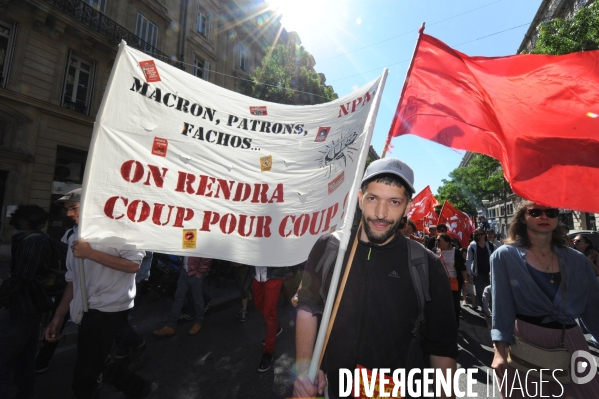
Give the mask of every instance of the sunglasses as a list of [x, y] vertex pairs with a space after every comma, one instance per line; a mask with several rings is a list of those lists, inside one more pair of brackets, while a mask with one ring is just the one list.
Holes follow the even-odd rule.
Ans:
[[548, 218], [557, 218], [559, 214], [559, 209], [553, 208], [549, 209], [545, 209], [531, 208], [533, 209], [528, 209], [527, 212], [531, 217], [536, 218], [540, 216], [544, 213]]

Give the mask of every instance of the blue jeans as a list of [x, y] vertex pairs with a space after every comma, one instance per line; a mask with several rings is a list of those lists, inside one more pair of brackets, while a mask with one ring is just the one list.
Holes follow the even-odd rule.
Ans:
[[473, 276], [473, 280], [475, 288], [476, 301], [476, 305], [482, 307], [482, 295], [484, 290], [487, 285], [490, 285], [490, 281], [489, 274], [485, 274], [487, 275], [481, 275]]
[[146, 250], [146, 254], [141, 263], [139, 271], [136, 274], [136, 283], [139, 283], [140, 281], [148, 279], [150, 275], [150, 271], [152, 263], [153, 257], [153, 252], [147, 251]]
[[4, 398], [8, 397], [8, 388], [11, 375], [13, 376], [17, 387], [17, 398], [25, 398], [32, 397], [34, 393], [35, 371], [35, 357], [39, 332], [39, 327], [41, 319], [41, 313], [21, 317], [16, 320], [10, 319], [9, 310], [2, 308], [0, 310], [0, 398]]
[[195, 309], [195, 324], [202, 324], [204, 315], [204, 302], [202, 294], [203, 278], [195, 275], [188, 276], [187, 271], [181, 268], [173, 305], [167, 321], [167, 327], [175, 328], [180, 317], [182, 308], [188, 291], [189, 289], [192, 295]]

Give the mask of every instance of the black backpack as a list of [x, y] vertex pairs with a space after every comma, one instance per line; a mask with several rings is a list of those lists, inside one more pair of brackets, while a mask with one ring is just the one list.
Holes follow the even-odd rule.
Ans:
[[[11, 262], [16, 261], [15, 255], [18, 245], [28, 237], [35, 235], [43, 235], [47, 237], [51, 250], [50, 260], [44, 270], [37, 271], [36, 280], [45, 290], [49, 296], [54, 296], [61, 295], [64, 291], [67, 284], [65, 276], [67, 270], [66, 265], [66, 260], [68, 249], [68, 245], [63, 242], [47, 236], [41, 232], [34, 232], [24, 236], [17, 240], [13, 240], [11, 250], [12, 257]], [[67, 240], [74, 233], [71, 228], [67, 234]]]
[[[411, 239], [407, 239], [408, 245], [408, 264], [411, 277], [417, 296], [419, 311], [419, 315], [412, 334], [416, 334], [420, 327], [425, 321], [424, 314], [425, 304], [431, 300], [429, 286], [429, 269], [427, 251], [423, 245]], [[324, 251], [314, 271], [318, 274], [322, 268], [322, 284], [320, 292], [323, 301], [326, 301], [329, 287], [325, 285], [327, 276], [335, 262], [339, 248], [339, 240], [334, 236], [330, 234]]]

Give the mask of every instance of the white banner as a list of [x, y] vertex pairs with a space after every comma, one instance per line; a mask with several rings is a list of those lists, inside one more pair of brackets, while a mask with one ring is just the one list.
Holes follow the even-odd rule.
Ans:
[[358, 169], [360, 158], [365, 159], [375, 118], [375, 93], [380, 89], [381, 77], [342, 99], [315, 106], [288, 106], [256, 100], [216, 86], [127, 46], [123, 43], [120, 47], [95, 126], [84, 181], [80, 226], [82, 240], [119, 248], [133, 248], [179, 255], [189, 255], [228, 260], [259, 266], [289, 266], [305, 261], [314, 242], [322, 234], [343, 228], [343, 222], [348, 206], [348, 196], [355, 179], [360, 179], [363, 171]]

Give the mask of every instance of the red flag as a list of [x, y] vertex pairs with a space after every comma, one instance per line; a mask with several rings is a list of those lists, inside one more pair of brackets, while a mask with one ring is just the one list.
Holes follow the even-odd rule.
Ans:
[[410, 133], [451, 147], [490, 155], [502, 163], [505, 175], [516, 194], [544, 205], [599, 213], [599, 184], [591, 183], [599, 181], [599, 79], [599, 51], [579, 52], [561, 56], [535, 55], [529, 54], [504, 57], [470, 57], [451, 48], [434, 37], [422, 34], [389, 134], [394, 137]]
[[458, 239], [463, 247], [467, 247], [469, 243], [472, 231], [472, 226], [470, 218], [467, 214], [460, 211], [453, 206], [449, 201], [445, 201], [438, 220], [439, 224], [443, 223], [447, 225], [448, 229], [448, 234], [452, 237]]
[[434, 196], [429, 185], [413, 198], [413, 204], [407, 218], [414, 221], [419, 231], [421, 231], [426, 227], [436, 224], [438, 216], [435, 211], [435, 206], [439, 206], [439, 203]]

